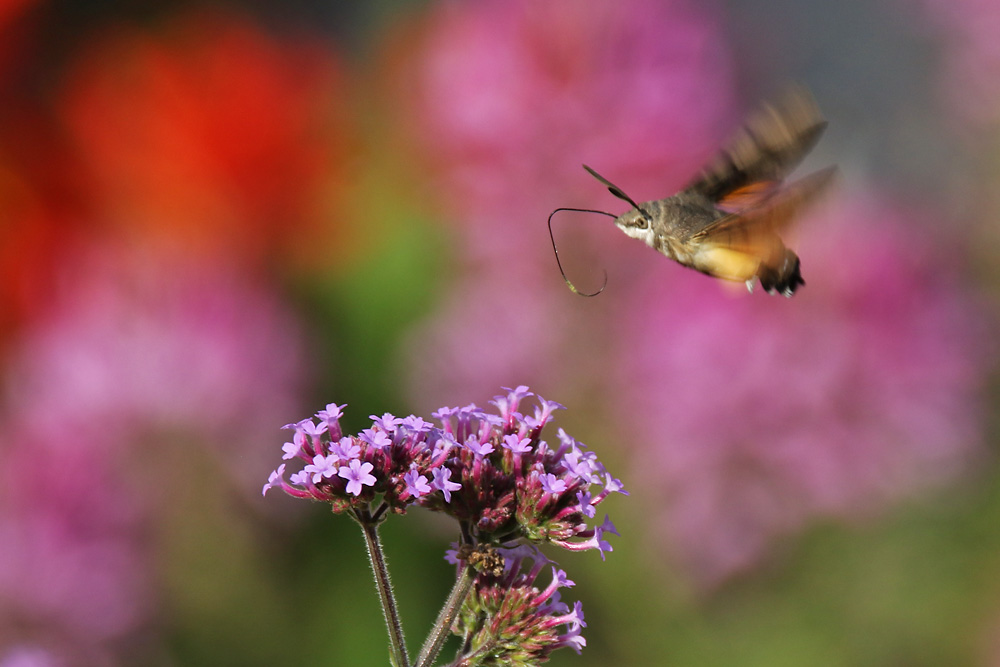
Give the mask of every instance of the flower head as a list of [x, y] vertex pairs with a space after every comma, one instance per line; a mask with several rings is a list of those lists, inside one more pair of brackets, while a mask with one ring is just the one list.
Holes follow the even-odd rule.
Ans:
[[487, 664], [518, 666], [535, 665], [547, 660], [550, 653], [558, 648], [569, 647], [578, 652], [587, 644], [580, 631], [586, 626], [580, 602], [575, 602], [572, 608], [560, 600], [558, 589], [574, 585], [565, 572], [552, 565], [552, 581], [540, 590], [534, 582], [551, 562], [533, 547], [523, 546], [511, 549], [496, 549], [504, 562], [502, 575], [496, 576], [488, 571], [479, 574], [454, 626], [454, 633], [463, 638], [463, 645], [470, 654], [488, 647], [493, 661]]
[[611, 549], [601, 537], [606, 528], [586, 525], [595, 515], [595, 506], [622, 487], [584, 447], [560, 430], [558, 447], [551, 447], [540, 435], [558, 404], [540, 398], [535, 418], [526, 418], [516, 410], [519, 403], [531, 394], [521, 385], [492, 401], [500, 414], [489, 413], [472, 404], [459, 408], [442, 408], [434, 414], [441, 424], [436, 427], [417, 417], [372, 416], [373, 426], [356, 435], [331, 440], [331, 432], [340, 433], [337, 420], [317, 425], [310, 419], [294, 424], [295, 437], [307, 441], [306, 447], [285, 447], [285, 458], [299, 459], [305, 466], [285, 480], [285, 463], [270, 476], [263, 492], [276, 487], [294, 496], [330, 502], [336, 512], [368, 504], [379, 495], [387, 507], [400, 513], [413, 504], [451, 515], [468, 526], [468, 534], [479, 542], [504, 543], [521, 538], [536, 542], [550, 542], [571, 550], [598, 549], [603, 552]]

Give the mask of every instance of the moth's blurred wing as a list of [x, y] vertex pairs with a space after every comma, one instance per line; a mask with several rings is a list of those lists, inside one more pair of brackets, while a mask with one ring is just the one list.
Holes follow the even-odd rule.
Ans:
[[835, 179], [837, 167], [828, 167], [805, 177], [788, 185], [767, 199], [763, 205], [746, 209], [737, 214], [730, 214], [711, 224], [698, 232], [695, 237], [700, 242], [711, 242], [738, 249], [749, 249], [758, 246], [760, 238], [775, 235], [794, 221], [798, 215], [828, 189]]
[[717, 202], [725, 200], [728, 195], [761, 181], [779, 182], [796, 167], [817, 142], [827, 124], [811, 94], [804, 87], [793, 87], [774, 103], [765, 105], [753, 114], [732, 140], [685, 190], [702, 194]]

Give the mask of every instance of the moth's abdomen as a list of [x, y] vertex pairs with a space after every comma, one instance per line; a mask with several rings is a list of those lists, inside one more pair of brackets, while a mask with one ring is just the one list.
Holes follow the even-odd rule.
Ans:
[[680, 262], [714, 277], [739, 282], [745, 282], [751, 288], [754, 280], [759, 280], [763, 288], [770, 293], [778, 292], [790, 297], [800, 285], [805, 285], [799, 270], [800, 263], [797, 255], [783, 246], [775, 235], [766, 247], [762, 245], [754, 248], [712, 243], [708, 242], [698, 248], [690, 262]]
[[786, 249], [781, 263], [770, 265], [761, 263], [758, 273], [758, 277], [763, 288], [770, 293], [776, 291], [790, 297], [798, 287], [805, 284], [800, 272], [800, 260], [794, 252]]

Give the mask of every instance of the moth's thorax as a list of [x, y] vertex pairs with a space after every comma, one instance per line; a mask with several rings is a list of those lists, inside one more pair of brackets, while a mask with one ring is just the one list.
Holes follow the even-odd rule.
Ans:
[[704, 197], [684, 193], [668, 198], [646, 202], [639, 206], [648, 216], [633, 208], [616, 219], [616, 225], [631, 238], [639, 239], [656, 250], [681, 263], [689, 263], [692, 250], [690, 246], [692, 236], [712, 222], [722, 217], [724, 213], [716, 209], [712, 203]]

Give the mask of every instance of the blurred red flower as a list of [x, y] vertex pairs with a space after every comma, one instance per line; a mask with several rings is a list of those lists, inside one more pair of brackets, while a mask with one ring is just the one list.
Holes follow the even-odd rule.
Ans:
[[93, 175], [92, 192], [105, 216], [129, 233], [153, 233], [191, 249], [259, 259], [309, 245], [308, 236], [323, 217], [346, 139], [340, 133], [337, 97], [342, 93], [339, 66], [331, 51], [316, 41], [273, 38], [240, 16], [196, 13], [172, 21], [154, 33], [120, 26], [93, 42], [70, 71], [57, 110], [85, 168]]
[[94, 236], [123, 236], [182, 248], [185, 253], [224, 257], [256, 267], [281, 261], [283, 267], [296, 266], [295, 259], [329, 259], [317, 249], [338, 248], [337, 227], [325, 222], [335, 218], [348, 142], [344, 127], [343, 78], [337, 55], [320, 38], [268, 35], [249, 18], [235, 13], [188, 12], [152, 27], [116, 24], [80, 40], [81, 47], [58, 76], [41, 86], [22, 85], [13, 90], [0, 113], [0, 203], [6, 222], [0, 230], [0, 343], [8, 339], [12, 327], [36, 316], [52, 298], [53, 268]]

